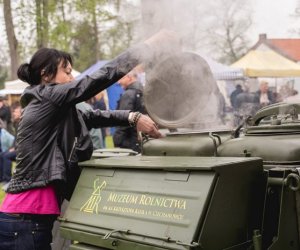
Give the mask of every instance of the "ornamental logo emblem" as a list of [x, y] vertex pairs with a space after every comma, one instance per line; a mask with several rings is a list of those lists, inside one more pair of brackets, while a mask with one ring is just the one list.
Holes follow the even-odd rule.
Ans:
[[80, 209], [80, 211], [88, 213], [97, 214], [98, 214], [98, 206], [101, 200], [101, 191], [105, 188], [107, 184], [106, 181], [103, 181], [100, 186], [100, 181], [98, 177], [94, 182], [94, 190], [90, 197]]

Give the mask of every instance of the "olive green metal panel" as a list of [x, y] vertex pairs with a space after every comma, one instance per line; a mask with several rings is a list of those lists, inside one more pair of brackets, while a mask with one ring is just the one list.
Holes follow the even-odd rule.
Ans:
[[[98, 233], [103, 235], [114, 230], [121, 230], [121, 232], [116, 232], [111, 235], [145, 243], [146, 244], [163, 245], [170, 245], [175, 244], [174, 249], [184, 249], [184, 247], [173, 243], [178, 241], [187, 244], [193, 241], [200, 217], [203, 210], [213, 182], [214, 176], [214, 172], [196, 173], [197, 172], [170, 173], [163, 171], [135, 170], [134, 173], [126, 170], [96, 169], [85, 168], [82, 173], [75, 191], [76, 195], [73, 196], [68, 209], [64, 217], [76, 224], [96, 228], [100, 227], [107, 230], [99, 230]], [[83, 242], [89, 242], [88, 238]], [[81, 228], [76, 227], [77, 230]]]
[[300, 134], [292, 134], [286, 135], [275, 134], [266, 136], [260, 135], [250, 135], [235, 139], [230, 140], [221, 144], [218, 148], [218, 155], [221, 156], [246, 156], [262, 157], [265, 162], [299, 162], [300, 148]]
[[[290, 169], [278, 168], [269, 170], [269, 176], [272, 180], [277, 179], [277, 182], [269, 182], [268, 193], [264, 220], [263, 239], [263, 245], [264, 249], [273, 250], [289, 249], [292, 250], [300, 249], [299, 233], [299, 222], [300, 190], [292, 190], [289, 186], [285, 184], [287, 180], [292, 175], [296, 176], [294, 171]], [[293, 184], [299, 185], [295, 178]]]
[[262, 226], [263, 211], [264, 205], [264, 195], [266, 188], [266, 180], [263, 175], [262, 165], [257, 162], [249, 162], [247, 167], [242, 167], [236, 164], [230, 168], [224, 168], [218, 169], [218, 179], [215, 185], [209, 204], [204, 221], [201, 227], [199, 238], [202, 248], [206, 250], [225, 249], [248, 249], [246, 246], [251, 242], [254, 230], [261, 230]]
[[298, 214], [295, 213], [297, 212], [295, 209], [296, 206], [295, 201], [295, 195], [293, 191], [289, 190], [285, 190], [282, 196], [282, 201], [281, 199], [282, 204], [280, 213], [280, 217], [277, 237], [273, 237], [273, 243], [269, 246], [268, 250], [281, 250], [283, 249], [298, 250], [300, 249], [298, 228], [297, 219]]
[[150, 140], [143, 144], [142, 154], [152, 156], [158, 155], [169, 156], [214, 156], [216, 151], [216, 147], [221, 143], [229, 139], [231, 135], [229, 131], [221, 131], [214, 133], [203, 133], [196, 132], [182, 133], [173, 133], [167, 134], [167, 136], [160, 139]]
[[118, 168], [123, 169], [137, 169], [162, 170], [171, 171], [200, 170], [209, 171], [217, 168], [221, 168], [228, 165], [239, 165], [241, 167], [250, 165], [246, 162], [250, 162], [261, 158], [255, 158], [247, 159], [239, 157], [193, 157], [185, 156], [179, 157], [167, 156], [163, 157], [159, 156], [125, 156], [123, 157], [116, 157], [110, 158], [96, 159], [90, 160], [80, 164], [82, 167], [97, 168], [101, 169], [104, 168], [110, 168], [114, 169]]
[[72, 244], [69, 248], [69, 250], [101, 250], [101, 248], [85, 244], [80, 244], [81, 243], [77, 244]]
[[184, 156], [214, 156], [214, 146], [213, 141], [209, 137], [203, 138], [192, 136], [184, 136], [183, 138], [175, 137], [156, 139], [158, 140], [150, 140], [143, 145], [143, 155], [166, 155], [177, 156], [175, 155]]
[[[88, 234], [89, 242], [87, 243], [81, 243], [85, 239], [87, 234], [81, 234], [77, 233], [76, 235], [78, 236], [78, 240], [81, 241], [80, 243], [74, 244], [70, 247], [70, 249], [77, 250], [99, 250], [114, 249], [131, 250], [135, 249], [142, 250], [162, 250], [167, 248], [162, 248], [155, 246], [155, 247], [151, 245], [140, 244], [136, 242], [132, 242], [120, 239], [106, 240], [105, 243], [101, 242], [103, 246], [101, 247], [96, 245], [99, 245], [98, 240], [102, 238], [98, 236], [100, 235], [94, 234], [92, 233]], [[68, 230], [69, 233], [72, 230]]]
[[[252, 206], [260, 207], [253, 197], [258, 196], [251, 187], [262, 175], [262, 160], [253, 158], [180, 157], [158, 157], [142, 156], [140, 157], [121, 157], [88, 161], [83, 164], [83, 170], [67, 210], [64, 216], [61, 230], [63, 237], [92, 245], [113, 249], [154, 249], [190, 249], [203, 244], [209, 249], [220, 249], [225, 246], [233, 246], [248, 241], [252, 236], [243, 233], [259, 227], [258, 219], [259, 215], [253, 215]], [[221, 239], [217, 241], [207, 242], [208, 238], [213, 239], [222, 235]], [[252, 227], [248, 218], [255, 218]], [[236, 228], [241, 228], [237, 234]]]

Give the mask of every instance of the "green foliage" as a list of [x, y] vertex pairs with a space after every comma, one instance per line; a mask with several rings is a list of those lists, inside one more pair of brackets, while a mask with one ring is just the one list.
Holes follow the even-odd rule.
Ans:
[[2, 189], [2, 185], [0, 183], [0, 206], [2, 202], [5, 195], [5, 193]]
[[106, 148], [114, 148], [114, 145], [112, 136], [108, 135], [110, 136], [106, 136], [105, 138], [105, 142]]
[[116, 21], [118, 22], [108, 30], [107, 30], [105, 35], [106, 41], [105, 46], [106, 44], [107, 53], [110, 57], [114, 57], [119, 54], [123, 51], [130, 46], [131, 42], [133, 39], [132, 35], [133, 23], [124, 23], [120, 21]]
[[72, 40], [72, 55], [74, 59], [74, 63], [73, 67], [77, 70], [82, 71], [84, 70], [96, 62], [98, 58], [94, 55], [96, 55], [95, 51], [99, 48], [96, 47], [96, 39], [93, 32], [93, 27], [86, 20], [82, 23], [77, 25], [77, 30], [75, 34], [73, 35]]
[[60, 21], [57, 20], [57, 23], [53, 25], [53, 27], [49, 35], [49, 47], [51, 47], [59, 49], [65, 51], [69, 51], [70, 47], [70, 42], [71, 44], [73, 34], [72, 29], [72, 23], [69, 21], [64, 22]]
[[20, 0], [14, 2], [12, 11], [13, 13], [15, 30], [19, 44], [19, 52], [20, 62], [27, 61], [36, 50], [38, 48], [44, 46], [51, 47], [70, 52], [74, 57], [74, 69], [82, 71], [98, 60], [103, 59], [110, 59], [122, 51], [130, 45], [132, 38], [132, 25], [120, 18], [121, 3], [125, 3], [129, 0], [90, 0], [86, 1], [78, 0]]

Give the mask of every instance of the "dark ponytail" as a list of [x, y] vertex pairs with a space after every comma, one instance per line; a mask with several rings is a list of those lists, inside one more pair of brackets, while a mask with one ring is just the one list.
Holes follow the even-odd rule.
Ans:
[[71, 55], [65, 52], [54, 49], [48, 48], [41, 48], [34, 54], [29, 63], [25, 63], [19, 66], [17, 73], [19, 79], [28, 83], [31, 85], [39, 85], [42, 81], [42, 76], [47, 76], [50, 80], [56, 76], [58, 68], [58, 64], [59, 65], [61, 61], [63, 67], [67, 67], [68, 63], [72, 64], [72, 60]]
[[19, 68], [18, 67], [17, 75], [19, 79], [25, 82], [30, 83], [30, 79], [29, 64], [27, 63], [23, 63], [25, 64], [21, 64]]

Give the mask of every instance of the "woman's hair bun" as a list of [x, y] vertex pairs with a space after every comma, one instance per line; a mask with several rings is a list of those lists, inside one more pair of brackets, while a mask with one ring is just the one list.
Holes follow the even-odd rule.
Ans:
[[31, 77], [30, 76], [29, 64], [27, 63], [23, 63], [25, 64], [21, 64], [18, 69], [17, 74], [18, 78], [23, 81], [28, 83], [31, 84], [30, 81]]

